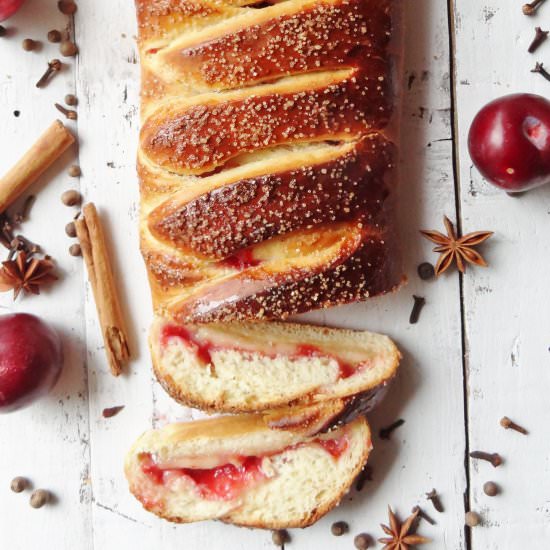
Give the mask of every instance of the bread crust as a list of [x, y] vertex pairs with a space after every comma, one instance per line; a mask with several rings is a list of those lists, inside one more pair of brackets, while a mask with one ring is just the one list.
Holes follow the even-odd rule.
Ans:
[[[140, 54], [142, 63], [142, 124], [138, 165], [142, 194], [142, 249], [149, 273], [155, 310], [185, 322], [284, 319], [293, 314], [360, 300], [394, 291], [403, 281], [399, 247], [393, 231], [393, 207], [395, 152], [387, 131], [393, 110], [390, 40], [392, 25], [390, 0], [291, 0], [256, 9], [246, 7], [248, 0], [137, 0]], [[268, 258], [254, 258], [263, 245], [286, 235], [302, 235], [315, 228], [322, 234], [341, 222], [349, 222], [350, 237], [357, 222], [362, 228], [361, 242], [354, 248], [346, 247], [338, 257], [328, 256], [319, 263], [316, 253], [298, 255], [295, 261], [285, 261], [285, 248], [271, 247]], [[279, 170], [275, 159], [289, 150], [285, 170]], [[329, 243], [319, 243], [319, 248], [328, 249]], [[243, 255], [254, 263], [241, 262]]]

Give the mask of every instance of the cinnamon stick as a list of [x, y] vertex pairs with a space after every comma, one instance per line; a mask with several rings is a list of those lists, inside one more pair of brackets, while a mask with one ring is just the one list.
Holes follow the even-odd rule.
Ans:
[[4, 211], [62, 155], [75, 140], [74, 136], [70, 132], [60, 121], [56, 120], [38, 139], [19, 161], [10, 169], [0, 181], [0, 214]]
[[118, 296], [114, 282], [113, 274], [100, 219], [94, 204], [90, 202], [82, 208], [83, 216], [75, 221], [76, 231], [87, 268], [89, 280], [92, 287], [110, 369], [114, 376], [120, 375], [124, 364], [128, 361], [130, 356], [127, 338]]

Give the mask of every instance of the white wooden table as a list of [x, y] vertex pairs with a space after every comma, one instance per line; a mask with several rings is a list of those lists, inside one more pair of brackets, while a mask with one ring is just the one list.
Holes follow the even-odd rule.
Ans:
[[[353, 535], [365, 531], [378, 538], [388, 503], [404, 516], [418, 503], [438, 521], [434, 527], [422, 522], [421, 532], [435, 541], [424, 548], [492, 550], [547, 549], [550, 538], [550, 418], [548, 393], [550, 380], [550, 186], [513, 199], [486, 184], [472, 167], [465, 143], [470, 121], [480, 107], [493, 97], [520, 90], [550, 95], [550, 84], [529, 71], [536, 58], [526, 53], [535, 25], [549, 26], [550, 5], [544, 5], [535, 19], [521, 15], [522, 0], [448, 0], [403, 0], [407, 13], [401, 196], [401, 220], [409, 284], [398, 295], [309, 316], [317, 322], [386, 332], [398, 342], [405, 356], [400, 375], [385, 403], [370, 418], [375, 431], [401, 417], [407, 421], [387, 442], [376, 438], [371, 463], [374, 479], [359, 493], [353, 490], [338, 509], [310, 529], [292, 532], [291, 548], [298, 550], [353, 549]], [[139, 71], [135, 43], [134, 7], [132, 0], [80, 0], [75, 23], [80, 55], [43, 91], [33, 85], [58, 49], [45, 41], [46, 31], [66, 24], [54, 0], [28, 0], [23, 10], [8, 23], [12, 36], [0, 40], [0, 172], [4, 171], [58, 115], [52, 104], [71, 91], [79, 96], [79, 121], [71, 126], [79, 135], [80, 149], [68, 153], [33, 189], [39, 196], [24, 233], [40, 242], [58, 261], [61, 280], [43, 295], [12, 302], [11, 295], [0, 295], [0, 312], [29, 311], [51, 320], [64, 335], [66, 364], [62, 379], [49, 397], [21, 412], [0, 416], [0, 548], [10, 550], [121, 550], [194, 549], [231, 550], [272, 548], [270, 533], [236, 528], [213, 522], [183, 526], [170, 525], [145, 512], [129, 494], [122, 470], [123, 455], [135, 437], [154, 423], [191, 415], [168, 399], [153, 378], [145, 339], [152, 312], [145, 272], [137, 246], [138, 185], [134, 167], [138, 130]], [[115, 380], [108, 374], [92, 296], [79, 258], [70, 258], [64, 228], [75, 212], [61, 204], [60, 193], [76, 185], [99, 206], [108, 223], [136, 360], [127, 376]], [[441, 228], [443, 214], [458, 220], [463, 232], [486, 229], [497, 233], [484, 248], [490, 269], [471, 268], [463, 278], [453, 272], [434, 282], [421, 282], [415, 268], [423, 260], [435, 261], [430, 244], [419, 237], [419, 228]], [[56, 494], [56, 502], [38, 511], [28, 506], [28, 494], [16, 495], [9, 490], [10, 479], [22, 474]], [[471, 450], [499, 451], [506, 461], [499, 469], [466, 458]], [[417, 325], [408, 324], [413, 294], [426, 296], [427, 304]], [[506, 414], [530, 428], [528, 437], [500, 428], [499, 419]], [[465, 508], [479, 511], [485, 524], [467, 533], [464, 529]], [[446, 511], [438, 515], [424, 497], [434, 486], [440, 494]], [[352, 533], [337, 539], [329, 533], [332, 521], [348, 520]], [[25, 53], [19, 44], [27, 36], [44, 41], [40, 52]], [[501, 484], [502, 494], [492, 499], [483, 493], [482, 484], [490, 479]], [[83, 172], [79, 182], [65, 173], [77, 155]], [[115, 418], [102, 419], [102, 409], [121, 404], [126, 408]], [[550, 41], [535, 55], [537, 60], [550, 61]]]

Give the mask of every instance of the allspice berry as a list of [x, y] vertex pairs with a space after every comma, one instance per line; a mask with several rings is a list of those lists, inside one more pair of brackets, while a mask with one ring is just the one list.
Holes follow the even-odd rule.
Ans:
[[53, 30], [49, 31], [47, 35], [47, 38], [50, 43], [57, 43], [61, 42], [62, 38], [61, 32], [57, 30]]
[[75, 43], [69, 40], [66, 40], [60, 43], [60, 52], [63, 56], [67, 57], [71, 57], [76, 55], [78, 53], [78, 49]]
[[10, 486], [12, 491], [16, 493], [20, 493], [24, 491], [29, 485], [29, 483], [27, 479], [19, 476], [14, 478], [11, 482]]
[[370, 536], [366, 534], [362, 533], [362, 534], [357, 535], [354, 540], [354, 544], [356, 549], [360, 550], [364, 550], [368, 549], [371, 545], [372, 540]]
[[74, 222], [69, 222], [65, 227], [65, 231], [68, 237], [75, 238], [77, 234], [76, 233], [76, 227]]
[[77, 165], [72, 165], [69, 169], [69, 176], [74, 177], [79, 177], [81, 174], [81, 170], [79, 166]]
[[29, 38], [25, 38], [22, 43], [22, 47], [24, 50], [29, 52], [34, 50], [37, 48], [38, 44], [35, 40]]
[[331, 529], [331, 533], [335, 536], [341, 536], [347, 532], [349, 531], [349, 526], [346, 522], [342, 521], [340, 521], [332, 524]]
[[285, 530], [275, 530], [273, 531], [272, 532], [272, 540], [274, 545], [280, 547], [281, 547], [286, 543], [290, 542], [290, 538], [289, 533]]
[[81, 203], [82, 198], [80, 193], [76, 190], [72, 189], [73, 190], [68, 190], [63, 193], [61, 197], [62, 202], [67, 206], [75, 206]]
[[478, 513], [471, 511], [470, 511], [466, 513], [465, 518], [465, 524], [469, 527], [473, 527], [478, 526], [481, 522], [481, 518]]
[[47, 490], [39, 489], [32, 492], [30, 499], [30, 504], [33, 508], [37, 509], [42, 507], [47, 504], [50, 499], [50, 494]]
[[77, 6], [74, 1], [70, 0], [60, 0], [58, 3], [58, 8], [60, 12], [67, 15], [71, 15], [74, 14], [77, 10]]
[[499, 492], [499, 488], [497, 484], [491, 481], [487, 482], [483, 485], [483, 490], [486, 495], [492, 497], [496, 496]]
[[71, 94], [67, 94], [65, 97], [65, 103], [69, 106], [76, 106], [78, 102], [77, 98], [75, 95]]
[[70, 246], [69, 251], [70, 255], [74, 257], [77, 257], [82, 255], [82, 253], [81, 246], [78, 244], [74, 244]]
[[0, 37], [2, 37], [6, 36], [7, 32], [7, 30], [4, 26], [0, 25]]

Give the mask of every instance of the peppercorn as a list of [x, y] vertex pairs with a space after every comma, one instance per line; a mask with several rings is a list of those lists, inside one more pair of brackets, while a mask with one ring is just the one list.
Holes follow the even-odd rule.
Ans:
[[7, 32], [7, 30], [4, 26], [0, 25], [0, 37], [2, 37], [6, 36]]
[[335, 536], [341, 536], [347, 532], [349, 531], [349, 527], [347, 523], [343, 521], [339, 521], [332, 524], [331, 529], [331, 533]]
[[28, 487], [29, 483], [27, 479], [19, 476], [14, 478], [11, 482], [10, 486], [12, 491], [16, 493], [20, 493], [22, 492]]
[[466, 513], [465, 518], [465, 522], [468, 527], [474, 527], [480, 524], [481, 522], [481, 517], [475, 512], [471, 511]]
[[76, 233], [76, 227], [74, 222], [69, 222], [65, 227], [65, 231], [68, 237], [75, 238], [77, 234]]
[[76, 190], [72, 189], [64, 192], [61, 197], [62, 202], [67, 206], [73, 206], [77, 205], [81, 203], [81, 194]]
[[74, 244], [70, 246], [69, 251], [70, 255], [74, 257], [77, 257], [82, 255], [82, 253], [81, 248], [79, 244]]
[[71, 57], [76, 55], [78, 53], [78, 49], [75, 43], [69, 40], [66, 40], [60, 43], [60, 52], [63, 56], [67, 57]]
[[288, 532], [285, 530], [275, 530], [273, 531], [272, 532], [272, 540], [274, 545], [280, 547], [284, 546], [284, 544], [290, 541], [290, 537]]
[[423, 262], [425, 263], [421, 263], [418, 267], [417, 270], [419, 277], [423, 280], [428, 280], [432, 279], [435, 275], [435, 271], [434, 267], [431, 263], [427, 262]]
[[55, 29], [48, 32], [47, 37], [48, 41], [52, 43], [57, 43], [61, 42], [62, 38], [61, 32]]
[[42, 507], [47, 504], [50, 499], [50, 494], [47, 490], [39, 489], [32, 492], [30, 499], [30, 504], [33, 508], [37, 509]]
[[74, 14], [77, 10], [77, 6], [74, 1], [70, 0], [60, 0], [58, 3], [58, 8], [60, 12], [67, 15], [71, 15]]
[[499, 488], [497, 484], [491, 481], [487, 482], [483, 485], [483, 490], [486, 495], [492, 497], [496, 496], [499, 492]]
[[22, 43], [22, 47], [25, 51], [29, 52], [34, 50], [37, 48], [38, 44], [35, 40], [29, 38], [25, 38]]
[[69, 169], [69, 176], [74, 177], [79, 177], [81, 174], [81, 170], [79, 166], [77, 165], [72, 165]]
[[355, 547], [359, 550], [364, 550], [368, 549], [371, 545], [372, 540], [370, 536], [366, 534], [362, 533], [364, 534], [360, 534], [355, 537], [354, 542]]
[[65, 97], [65, 103], [70, 106], [76, 106], [78, 102], [77, 98], [75, 95], [71, 94], [67, 94]]

